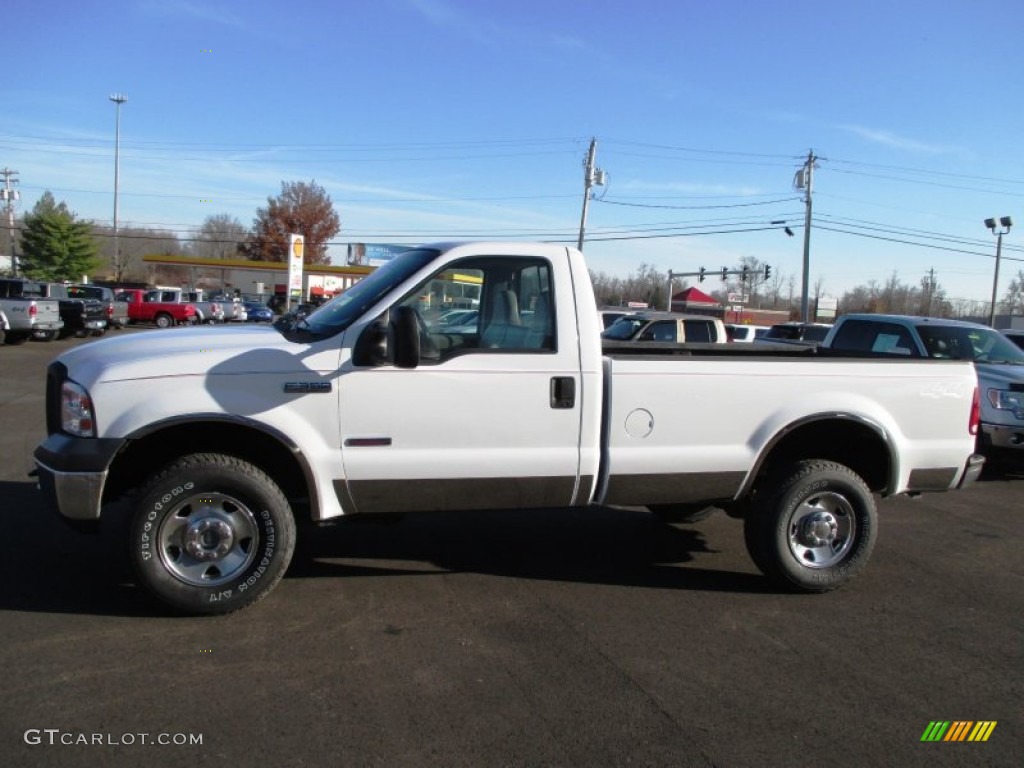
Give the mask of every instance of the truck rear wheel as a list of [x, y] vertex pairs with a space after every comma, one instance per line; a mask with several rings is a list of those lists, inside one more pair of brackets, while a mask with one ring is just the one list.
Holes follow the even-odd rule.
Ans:
[[262, 470], [242, 460], [219, 454], [192, 454], [174, 462], [150, 482], [138, 497], [130, 537], [130, 556], [140, 583], [158, 598], [178, 610], [192, 614], [226, 614], [248, 606], [265, 596], [282, 578], [290, 562], [295, 542], [295, 523], [289, 503], [277, 485]]
[[766, 576], [781, 586], [803, 592], [824, 592], [841, 586], [858, 574], [869, 560], [877, 535], [877, 516], [874, 498], [864, 481], [846, 466], [823, 460], [798, 461], [778, 484], [759, 492], [744, 523], [745, 544], [753, 561]]
[[173, 318], [169, 315], [165, 313], [160, 313], [155, 316], [154, 323], [158, 328], [170, 328], [174, 323]]

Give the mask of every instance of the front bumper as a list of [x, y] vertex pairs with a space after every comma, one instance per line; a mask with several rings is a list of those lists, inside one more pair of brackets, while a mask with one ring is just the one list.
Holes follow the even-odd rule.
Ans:
[[1024, 450], [1024, 425], [1018, 426], [1010, 426], [982, 423], [981, 428], [983, 445], [990, 448], [1018, 451]]
[[102, 503], [104, 487], [113, 458], [126, 441], [119, 439], [94, 439], [76, 438], [56, 432], [37, 447], [34, 456], [37, 469], [37, 482], [47, 505], [69, 521], [90, 521], [99, 519]]

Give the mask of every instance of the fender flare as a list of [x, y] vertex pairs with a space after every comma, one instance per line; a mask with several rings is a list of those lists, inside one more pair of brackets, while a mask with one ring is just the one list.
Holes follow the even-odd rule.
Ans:
[[891, 436], [884, 426], [872, 419], [856, 413], [837, 411], [806, 416], [782, 427], [762, 446], [749, 473], [737, 492], [736, 501], [751, 495], [756, 479], [778, 445], [795, 431], [820, 422], [842, 421], [864, 427], [876, 435], [884, 447], [886, 452], [889, 471], [885, 481], [885, 487], [892, 488], [896, 486], [899, 475], [899, 455]]

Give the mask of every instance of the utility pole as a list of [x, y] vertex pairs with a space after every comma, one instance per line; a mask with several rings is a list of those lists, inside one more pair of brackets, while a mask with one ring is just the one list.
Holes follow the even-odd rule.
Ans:
[[592, 186], [604, 186], [606, 179], [604, 171], [595, 167], [596, 149], [596, 138], [592, 138], [585, 164], [584, 195], [577, 249], [582, 251], [583, 247], [587, 215], [591, 193]]
[[801, 302], [801, 319], [804, 323], [808, 322], [809, 312], [809, 265], [812, 212], [813, 171], [815, 171], [817, 158], [811, 149], [804, 165], [796, 174], [793, 185], [798, 189], [804, 189], [805, 217], [803, 253], [803, 264]]
[[931, 316], [932, 308], [932, 302], [935, 286], [935, 272], [934, 268], [930, 268], [928, 275], [928, 279], [927, 283], [928, 287], [928, 292], [926, 310], [926, 316]]
[[11, 187], [13, 183], [18, 183], [17, 175], [18, 171], [12, 170], [5, 167], [0, 173], [4, 178], [4, 187], [0, 192], [0, 196], [4, 201], [8, 217], [9, 237], [9, 244], [12, 274], [18, 276], [18, 267], [15, 246], [14, 221], [14, 203], [20, 198], [20, 193]]

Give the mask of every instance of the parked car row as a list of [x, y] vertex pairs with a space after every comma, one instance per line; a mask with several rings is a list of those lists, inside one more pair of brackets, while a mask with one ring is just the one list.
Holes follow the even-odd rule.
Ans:
[[102, 298], [78, 285], [32, 280], [21, 277], [0, 278], [0, 299], [3, 303], [3, 317], [0, 321], [0, 338], [5, 338], [8, 344], [16, 344], [32, 338], [46, 340], [67, 336], [101, 335], [111, 326], [112, 314]]
[[788, 322], [771, 326], [722, 322], [718, 318], [708, 315], [620, 308], [599, 310], [604, 330], [601, 337], [607, 342], [652, 342], [675, 343], [687, 342], [716, 343], [747, 343], [764, 342], [816, 346], [823, 341], [832, 325], [827, 324]]
[[47, 283], [19, 278], [0, 278], [0, 344], [16, 345], [31, 340], [48, 341], [69, 336], [102, 335], [109, 329], [120, 330], [133, 323], [152, 324], [159, 328], [195, 324], [213, 316], [216, 322], [272, 322], [275, 316], [268, 306], [258, 301], [247, 301], [228, 295], [204, 308], [210, 315], [200, 314], [195, 303], [188, 301], [188, 293], [162, 289], [116, 289], [92, 284]]

